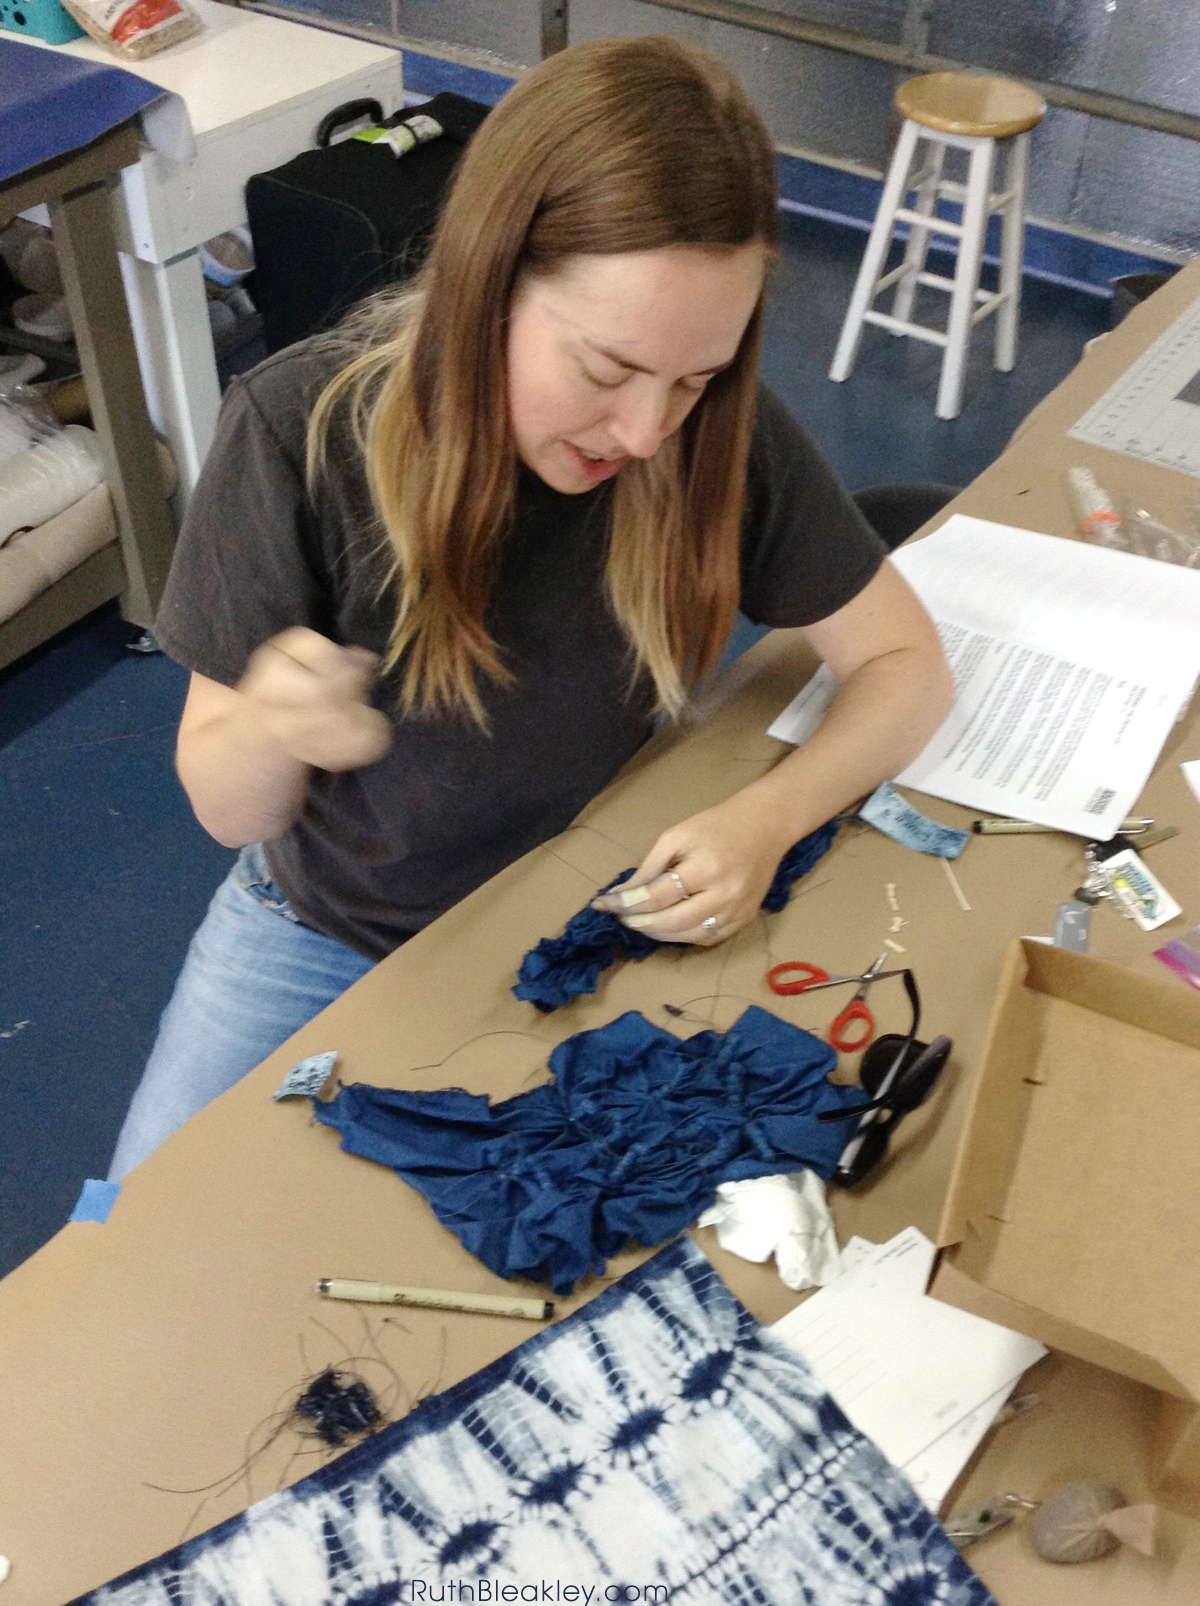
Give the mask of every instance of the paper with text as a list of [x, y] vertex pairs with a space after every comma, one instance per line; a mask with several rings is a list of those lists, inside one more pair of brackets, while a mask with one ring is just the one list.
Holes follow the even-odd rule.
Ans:
[[[1095, 838], [1108, 838], [1131, 810], [1200, 673], [1200, 572], [1120, 552], [957, 515], [928, 537], [896, 553], [893, 560], [934, 618], [955, 678], [955, 707], [920, 755], [894, 779], [936, 797]], [[832, 674], [824, 666], [770, 729], [770, 734], [795, 743], [808, 739], [837, 689]]]

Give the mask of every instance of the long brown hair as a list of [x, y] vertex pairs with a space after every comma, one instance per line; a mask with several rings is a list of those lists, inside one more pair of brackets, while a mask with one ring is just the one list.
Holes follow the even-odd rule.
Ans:
[[[526, 74], [490, 113], [468, 148], [446, 201], [427, 263], [410, 286], [375, 299], [344, 332], [357, 350], [319, 399], [309, 430], [309, 473], [319, 474], [332, 409], [348, 402], [379, 518], [391, 544], [397, 616], [385, 665], [403, 663], [400, 700], [408, 710], [460, 706], [483, 721], [477, 676], [511, 679], [484, 619], [513, 515], [517, 459], [507, 419], [506, 322], [519, 276], [548, 276], [576, 253], [625, 253], [682, 245], [733, 248], [757, 241], [773, 250], [778, 233], [774, 157], [768, 134], [733, 74], [709, 53], [665, 36], [582, 43], [548, 59]], [[739, 542], [762, 316], [761, 296], [732, 366], [715, 376], [679, 431], [650, 459], [625, 463], [614, 487], [607, 581], [612, 605], [632, 644], [631, 676], [650, 671], [662, 709], [677, 712], [689, 687], [717, 662], [737, 607]]]

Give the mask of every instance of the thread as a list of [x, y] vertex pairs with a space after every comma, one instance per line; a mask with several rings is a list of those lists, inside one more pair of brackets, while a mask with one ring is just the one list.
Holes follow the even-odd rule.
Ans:
[[297, 1398], [293, 1409], [302, 1418], [311, 1422], [317, 1437], [330, 1446], [340, 1447], [355, 1438], [368, 1436], [381, 1424], [382, 1414], [368, 1386], [362, 1378], [352, 1376], [333, 1368], [326, 1368], [313, 1379]]
[[697, 995], [681, 1004], [663, 1003], [661, 1007], [671, 1016], [711, 1027], [714, 1023], [713, 1015], [703, 1016], [689, 1013], [689, 1006], [696, 1003], [709, 1001], [714, 1003], [726, 1000], [733, 1000], [755, 1007], [764, 1008], [763, 1001], [752, 999], [744, 995], [717, 991], [709, 994]]
[[[407, 1067], [406, 1074], [411, 1074], [419, 1071], [442, 1068], [457, 1055], [477, 1043], [489, 1038], [500, 1036], [517, 1036], [540, 1044], [543, 1048], [550, 1049], [556, 1046], [556, 1040], [519, 1029], [493, 1029], [475, 1035], [463, 1041], [437, 1061]], [[542, 1067], [534, 1066], [535, 1071]]]
[[[304, 1332], [297, 1335], [302, 1377], [279, 1397], [279, 1404], [252, 1426], [245, 1437], [243, 1459], [236, 1468], [207, 1483], [195, 1486], [170, 1486], [145, 1480], [145, 1487], [168, 1495], [201, 1495], [184, 1526], [178, 1543], [182, 1543], [196, 1530], [205, 1508], [243, 1484], [242, 1507], [252, 1504], [257, 1497], [252, 1479], [260, 1460], [290, 1430], [300, 1440], [278, 1469], [274, 1487], [281, 1490], [290, 1479], [291, 1468], [299, 1456], [316, 1453], [325, 1459], [357, 1438], [364, 1439], [409, 1411], [425, 1395], [412, 1393], [386, 1358], [365, 1315], [361, 1317], [364, 1351], [355, 1354], [340, 1334], [314, 1317], [311, 1322], [343, 1352], [339, 1360], [312, 1368], [307, 1358]], [[381, 1368], [388, 1381], [378, 1395], [357, 1368]], [[403, 1323], [389, 1317], [382, 1325], [394, 1325], [407, 1332]], [[395, 1410], [402, 1396], [402, 1409]]]

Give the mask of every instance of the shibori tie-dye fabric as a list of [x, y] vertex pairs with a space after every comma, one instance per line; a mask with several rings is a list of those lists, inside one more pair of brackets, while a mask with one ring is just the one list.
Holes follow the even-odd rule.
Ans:
[[501, 1276], [544, 1279], [562, 1295], [631, 1241], [650, 1248], [690, 1227], [712, 1203], [719, 1183], [808, 1168], [830, 1178], [846, 1141], [844, 1123], [821, 1121], [821, 1115], [863, 1105], [863, 1090], [828, 1081], [837, 1057], [830, 1045], [753, 1004], [724, 1032], [709, 1029], [682, 1040], [633, 1011], [557, 1045], [549, 1059], [554, 1079], [496, 1104], [458, 1088], [422, 1093], [351, 1083], [327, 1103], [312, 1099], [316, 1120], [338, 1131], [345, 1151], [388, 1166], [429, 1200], [439, 1219], [475, 1255]]
[[371, 1606], [425, 1601], [671, 1602], [678, 1606], [996, 1606], [909, 1485], [847, 1421], [799, 1359], [744, 1311], [691, 1241], [679, 1240], [572, 1315], [296, 1485], [87, 1598], [88, 1606]]

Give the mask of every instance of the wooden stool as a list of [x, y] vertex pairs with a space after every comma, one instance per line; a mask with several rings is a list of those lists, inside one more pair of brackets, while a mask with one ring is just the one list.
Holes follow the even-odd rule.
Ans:
[[[946, 71], [909, 79], [896, 92], [895, 103], [904, 120], [828, 377], [843, 382], [853, 367], [865, 322], [945, 346], [936, 410], [938, 418], [955, 418], [960, 411], [966, 359], [972, 325], [996, 312], [995, 368], [1006, 372], [1014, 367], [1023, 257], [1024, 207], [1028, 168], [1028, 133], [1045, 115], [1045, 102], [1034, 90], [1004, 78]], [[950, 311], [945, 331], [912, 322], [912, 306], [918, 283], [950, 292]], [[978, 287], [988, 217], [993, 213], [1003, 214], [999, 289], [993, 294]], [[930, 232], [952, 235], [960, 242], [953, 280], [924, 271]], [[968, 151], [968, 177], [965, 185], [941, 178], [946, 147]], [[899, 266], [880, 276], [897, 221], [911, 225], [905, 255]], [[936, 207], [942, 197], [962, 201], [962, 219], [958, 224], [938, 217]], [[875, 298], [892, 284], [898, 286], [891, 315], [871, 309]], [[998, 142], [1005, 145], [1004, 189], [992, 191]], [[919, 140], [927, 145], [926, 165], [918, 172], [911, 171]], [[912, 209], [903, 204], [912, 190], [917, 198]]]

